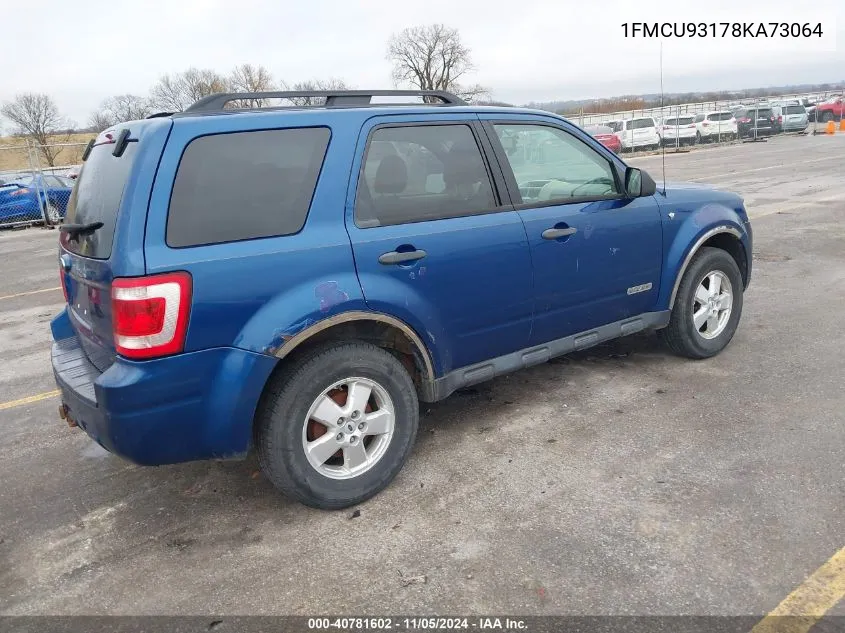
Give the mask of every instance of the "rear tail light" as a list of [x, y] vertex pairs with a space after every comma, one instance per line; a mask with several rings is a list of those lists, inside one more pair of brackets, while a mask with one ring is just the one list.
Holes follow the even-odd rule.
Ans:
[[702, 126], [706, 127], [710, 125], [710, 122], [705, 120], [705, 121], [702, 122]]
[[69, 301], [69, 297], [67, 285], [66, 273], [63, 267], [60, 266], [59, 269], [61, 286], [66, 303], [70, 302]]
[[117, 353], [132, 359], [147, 359], [181, 352], [184, 348], [191, 303], [192, 284], [190, 275], [184, 271], [136, 278], [118, 278], [113, 281], [111, 295], [114, 340]]
[[781, 115], [782, 116], [778, 116], [778, 123], [782, 123], [783, 120], [783, 116]]
[[750, 123], [752, 119], [744, 117], [738, 120], [738, 122], [743, 123]]

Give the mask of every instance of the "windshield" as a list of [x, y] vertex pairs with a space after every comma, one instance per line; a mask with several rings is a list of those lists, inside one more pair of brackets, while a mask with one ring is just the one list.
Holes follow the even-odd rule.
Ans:
[[138, 146], [138, 142], [130, 142], [121, 157], [113, 157], [114, 144], [104, 144], [94, 147], [83, 167], [72, 192], [67, 207], [66, 222], [70, 224], [88, 224], [101, 221], [104, 225], [98, 230], [80, 236], [76, 239], [66, 241], [65, 248], [80, 255], [97, 259], [108, 259], [111, 253], [115, 224], [125, 185], [131, 169]]

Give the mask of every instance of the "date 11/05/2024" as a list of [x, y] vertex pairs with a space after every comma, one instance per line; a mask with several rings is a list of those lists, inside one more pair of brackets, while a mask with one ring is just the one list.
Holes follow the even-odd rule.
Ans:
[[800, 38], [823, 37], [822, 23], [750, 22], [626, 22], [621, 24], [625, 38], [631, 38], [746, 38]]

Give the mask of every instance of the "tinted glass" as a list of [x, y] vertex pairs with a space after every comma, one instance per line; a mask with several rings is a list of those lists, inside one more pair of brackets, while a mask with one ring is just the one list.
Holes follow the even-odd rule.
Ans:
[[618, 132], [621, 131], [621, 122], [615, 121], [613, 122], [609, 122], [605, 124], [614, 132]]
[[790, 105], [785, 107], [784, 112], [786, 114], [804, 114], [806, 111], [803, 105]]
[[654, 127], [654, 123], [653, 119], [649, 118], [642, 118], [640, 119], [635, 119], [629, 122], [628, 128], [633, 130]]
[[549, 126], [510, 124], [495, 125], [499, 139], [515, 135], [519, 141], [514, 151], [505, 150], [524, 204], [540, 203], [559, 200], [564, 202], [577, 198], [591, 198], [616, 197], [619, 193], [610, 161], [586, 143], [563, 130]]
[[327, 128], [301, 128], [212, 135], [195, 139], [187, 147], [180, 162], [172, 191], [167, 226], [167, 245], [180, 247], [219, 243], [297, 233], [304, 225], [331, 134]]
[[771, 108], [767, 108], [763, 109], [759, 109], [755, 112], [757, 112], [757, 117], [760, 118], [769, 118], [773, 116], [773, 112]]
[[664, 125], [670, 126], [683, 125], [687, 125], [693, 123], [695, 117], [689, 116], [690, 117], [669, 118], [664, 121]]
[[[427, 125], [423, 126], [388, 127], [375, 130], [370, 138], [359, 182], [355, 211], [356, 224], [361, 227], [401, 224], [471, 215], [495, 209], [497, 203], [487, 170], [472, 130], [468, 125]], [[511, 138], [506, 140], [514, 149], [519, 139]]]
[[138, 147], [138, 142], [129, 142], [121, 157], [113, 157], [114, 144], [105, 144], [94, 147], [83, 166], [67, 205], [66, 222], [70, 224], [87, 224], [101, 221], [104, 225], [94, 232], [79, 236], [77, 240], [67, 240], [65, 246], [68, 250], [84, 256], [99, 259], [107, 259], [111, 254], [115, 225], [126, 182], [129, 176]]
[[701, 122], [705, 120], [705, 116], [704, 114], [700, 114], [695, 116], [695, 122]]

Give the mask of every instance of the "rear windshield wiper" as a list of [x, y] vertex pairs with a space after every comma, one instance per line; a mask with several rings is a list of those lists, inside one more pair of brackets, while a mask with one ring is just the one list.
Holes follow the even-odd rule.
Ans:
[[104, 222], [98, 221], [85, 224], [64, 224], [59, 227], [60, 232], [68, 233], [71, 238], [78, 238], [79, 236], [92, 233], [104, 226]]

